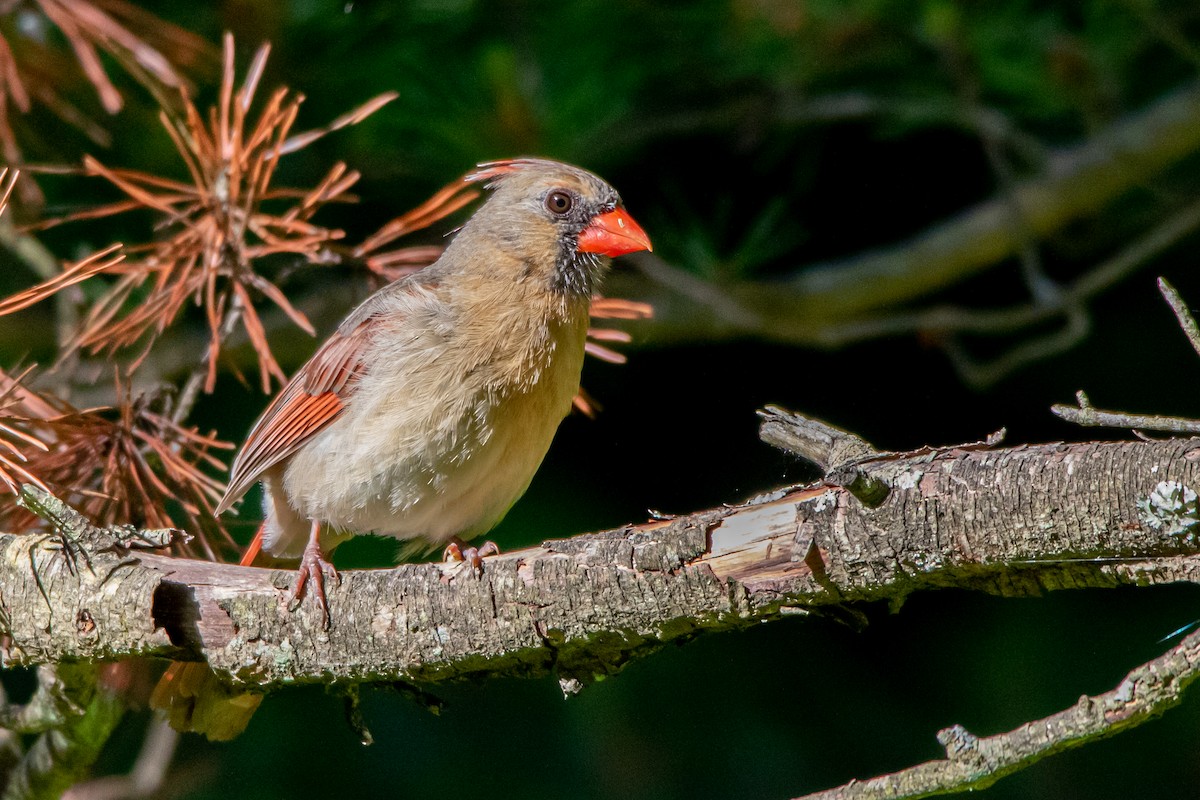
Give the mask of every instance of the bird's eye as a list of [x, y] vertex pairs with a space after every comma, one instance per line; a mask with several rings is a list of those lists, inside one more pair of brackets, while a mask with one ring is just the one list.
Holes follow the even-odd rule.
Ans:
[[547, 195], [545, 202], [546, 208], [551, 212], [557, 215], [563, 215], [570, 211], [573, 205], [573, 199], [571, 195], [563, 191], [553, 191]]

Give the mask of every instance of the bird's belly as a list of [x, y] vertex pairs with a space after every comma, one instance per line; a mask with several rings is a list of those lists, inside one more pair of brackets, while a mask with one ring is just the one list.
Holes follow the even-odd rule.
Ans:
[[[297, 452], [285, 469], [283, 486], [290, 505], [302, 516], [353, 533], [375, 533], [403, 539], [421, 538], [436, 547], [453, 537], [472, 538], [496, 525], [529, 485], [577, 391], [583, 351], [580, 346], [578, 354], [559, 352], [555, 363], [528, 387], [497, 393], [483, 388], [456, 406], [442, 406], [406, 396], [399, 404], [380, 397], [369, 403], [359, 402]], [[354, 400], [363, 399], [361, 388]]]
[[469, 436], [443, 451], [411, 458], [391, 458], [382, 452], [377, 462], [382, 468], [359, 488], [370, 485], [369, 500], [361, 503], [362, 493], [347, 485], [340, 504], [330, 504], [319, 517], [338, 527], [357, 532], [369, 531], [402, 539], [423, 538], [432, 545], [443, 544], [455, 535], [468, 539], [494, 527], [527, 488], [539, 466], [570, 403], [539, 403], [537, 398], [527, 397], [514, 398], [501, 408], [485, 439]]

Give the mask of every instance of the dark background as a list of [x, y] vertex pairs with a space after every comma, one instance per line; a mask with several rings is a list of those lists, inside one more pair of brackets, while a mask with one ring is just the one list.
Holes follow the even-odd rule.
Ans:
[[[527, 153], [560, 158], [594, 169], [617, 186], [664, 260], [713, 282], [778, 278], [813, 263], [901, 241], [996, 193], [998, 184], [975, 131], [955, 120], [969, 97], [996, 111], [1047, 157], [1195, 78], [1200, 52], [1200, 14], [1193, 4], [1143, 1], [1061, 3], [818, 2], [578, 3], [497, 2], [343, 3], [300, 1], [146, 6], [215, 42], [225, 28], [236, 33], [241, 64], [262, 39], [274, 44], [264, 87], [286, 84], [308, 95], [299, 127], [318, 126], [378, 92], [396, 88], [401, 98], [361, 125], [327, 138], [287, 161], [282, 181], [308, 185], [339, 159], [364, 172], [359, 205], [319, 217], [359, 238], [481, 160]], [[938, 757], [937, 730], [958, 722], [979, 736], [1000, 732], [1115, 686], [1128, 670], [1168, 648], [1161, 638], [1200, 616], [1200, 589], [1181, 587], [1084, 591], [1014, 601], [954, 591], [918, 594], [900, 608], [864, 607], [870, 623], [861, 633], [825, 619], [792, 619], [670, 647], [566, 701], [552, 678], [431, 687], [449, 705], [439, 717], [386, 690], [364, 690], [364, 715], [377, 743], [363, 748], [343, 719], [340, 700], [313, 688], [268, 697], [245, 736], [227, 745], [186, 737], [176, 761], [172, 794], [193, 798], [385, 796], [648, 798], [787, 798]], [[652, 325], [639, 327], [628, 365], [587, 364], [583, 384], [605, 407], [597, 420], [569, 417], [533, 486], [493, 536], [503, 550], [646, 518], [648, 509], [686, 513], [813, 474], [757, 440], [755, 410], [771, 402], [831, 421], [888, 450], [976, 440], [1005, 425], [1012, 444], [1124, 435], [1074, 428], [1047, 410], [1085, 387], [1097, 406], [1196, 416], [1199, 363], [1156, 292], [1154, 275], [1167, 275], [1186, 297], [1200, 298], [1193, 235], [1091, 303], [1091, 334], [1069, 351], [1038, 361], [984, 388], [965, 385], [935, 336], [913, 334], [828, 351], [744, 340], [655, 345]], [[1040, 763], [982, 793], [985, 798], [1191, 797], [1200, 779], [1200, 709], [1194, 696], [1158, 722]], [[1199, 173], [1193, 156], [1038, 244], [1049, 278], [1067, 282], [1103, 260], [1195, 193]], [[179, 175], [178, 161], [144, 97], [108, 123], [115, 141], [104, 162]], [[984, 309], [1028, 298], [1014, 259], [906, 307], [946, 303]], [[237, 442], [265, 403], [262, 395], [224, 377], [215, 396], [199, 403], [192, 421]], [[881, 100], [879, 114], [798, 124], [777, 111], [808, 98], [859, 94]], [[143, 231], [136, 220], [53, 231], [45, 240], [63, 254]], [[129, 717], [112, 740], [99, 771], [127, 769], [148, 718], [145, 712]], [[74, 161], [86, 143], [42, 137], [31, 122], [29, 158]], [[364, 541], [338, 552], [341, 567], [388, 564], [390, 544]], [[94, 189], [54, 180], [46, 184], [49, 212], [83, 206]], [[1046, 164], [1013, 147], [1003, 154], [1016, 176], [1037, 175]], [[1022, 339], [1022, 334], [965, 341], [976, 355], [995, 355]], [[363, 290], [333, 277], [326, 291], [344, 292], [347, 310]], [[213, 97], [216, 70], [197, 76], [202, 101]], [[18, 339], [3, 344], [12, 360], [29, 352]], [[237, 533], [249, 538], [252, 509]]]

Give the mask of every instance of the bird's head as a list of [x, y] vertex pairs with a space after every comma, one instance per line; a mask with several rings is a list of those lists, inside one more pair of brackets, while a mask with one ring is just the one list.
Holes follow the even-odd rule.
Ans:
[[609, 184], [587, 170], [550, 160], [523, 158], [482, 164], [465, 178], [470, 182], [482, 182], [494, 192], [463, 229], [462, 235], [486, 237], [492, 245], [516, 259], [524, 279], [545, 280], [552, 290], [590, 298], [611, 256], [652, 249], [648, 236], [623, 208], [618, 194]]

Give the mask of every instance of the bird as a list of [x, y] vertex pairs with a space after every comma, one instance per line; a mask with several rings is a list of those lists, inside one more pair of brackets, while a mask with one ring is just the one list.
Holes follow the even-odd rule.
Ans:
[[[461, 227], [436, 262], [379, 290], [354, 309], [272, 401], [250, 431], [233, 464], [227, 489], [216, 510], [223, 514], [256, 483], [262, 482], [264, 522], [243, 564], [252, 561], [257, 547], [275, 558], [300, 560], [289, 604], [294, 609], [311, 593], [326, 628], [332, 623], [324, 581], [337, 575], [329, 559], [332, 548], [353, 535], [376, 534], [428, 549], [443, 548], [478, 572], [494, 544], [472, 547], [467, 543], [493, 528], [527, 489], [579, 387], [591, 301], [613, 257], [652, 248], [648, 235], [624, 208], [617, 190], [595, 174], [576, 166], [540, 158], [516, 158], [479, 164], [463, 180], [484, 185], [491, 195]], [[164, 675], [151, 700], [179, 727], [202, 730], [212, 738], [232, 738], [246, 722], [230, 722], [204, 704], [215, 677], [200, 664], [176, 663]], [[258, 699], [225, 687], [224, 695], [252, 714]]]

